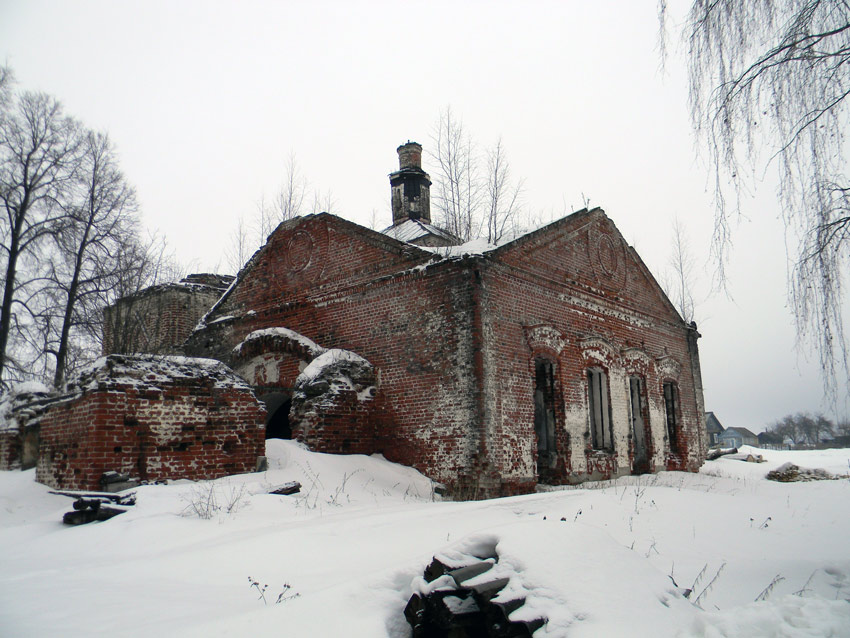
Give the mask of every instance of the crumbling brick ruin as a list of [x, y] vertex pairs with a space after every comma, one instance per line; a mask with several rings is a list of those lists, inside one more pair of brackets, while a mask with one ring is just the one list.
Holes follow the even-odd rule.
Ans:
[[[325, 212], [282, 222], [226, 289], [222, 279], [216, 294], [205, 297], [206, 311], [183, 323], [191, 331], [161, 332], [150, 343], [194, 357], [219, 360], [235, 371], [266, 407], [265, 436], [300, 439], [316, 450], [343, 453], [383, 453], [388, 459], [415, 467], [461, 496], [479, 497], [528, 492], [540, 483], [563, 484], [666, 469], [695, 471], [705, 458], [704, 409], [695, 324], [686, 325], [641, 260], [601, 209], [582, 210], [499, 246], [461, 245], [458, 239], [431, 224], [429, 201], [430, 178], [421, 166], [421, 145], [409, 143], [399, 147], [399, 170], [390, 175], [393, 226], [379, 233]], [[181, 308], [197, 310], [201, 298], [195, 290]], [[246, 468], [257, 450], [252, 447], [239, 467]], [[160, 290], [143, 293], [150, 300], [165, 294]], [[183, 463], [190, 475], [199, 466]]]
[[103, 354], [124, 353], [179, 354], [179, 347], [193, 331], [199, 320], [220, 297], [234, 279], [231, 275], [191, 274], [178, 282], [154, 286], [123, 298], [104, 310]]
[[48, 388], [39, 383], [31, 382], [15, 386], [0, 397], [0, 470], [29, 469], [36, 465], [38, 454], [38, 423], [42, 414], [53, 401], [53, 396]]
[[[409, 143], [399, 148], [400, 170], [390, 176], [394, 224], [381, 234], [328, 214], [310, 215], [282, 223], [184, 345], [188, 354], [219, 359], [234, 367], [261, 394], [292, 398], [299, 376], [315, 355], [281, 343], [249, 358], [239, 345], [257, 331], [284, 328], [323, 348], [348, 350], [362, 356], [378, 372], [374, 401], [369, 405], [375, 429], [374, 448], [390, 459], [414, 466], [465, 495], [481, 496], [529, 491], [539, 482], [566, 483], [668, 469], [697, 470], [705, 455], [702, 389], [695, 326], [685, 324], [641, 260], [601, 209], [580, 211], [498, 247], [482, 251], [459, 246], [456, 239], [431, 225], [427, 206], [430, 181], [420, 165], [421, 146]], [[310, 425], [312, 445], [323, 446], [320, 419]]]
[[256, 470], [258, 460], [264, 453], [264, 409], [257, 402], [250, 387], [225, 366], [217, 362], [179, 357], [110, 355], [83, 372], [52, 404], [39, 419], [39, 447], [36, 480], [58, 489], [101, 490], [104, 473], [116, 472], [147, 481], [183, 478], [208, 479]]

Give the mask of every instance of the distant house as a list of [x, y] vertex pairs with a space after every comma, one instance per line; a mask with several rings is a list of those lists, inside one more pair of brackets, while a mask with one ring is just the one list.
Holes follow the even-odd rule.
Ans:
[[777, 449], [786, 449], [790, 446], [783, 440], [783, 437], [773, 432], [766, 431], [758, 434], [757, 436], [759, 443], [759, 447]]
[[718, 436], [723, 433], [725, 429], [717, 418], [713, 412], [705, 412], [706, 432], [709, 448], [718, 445]]
[[740, 447], [744, 445], [758, 446], [759, 442], [758, 437], [748, 429], [741, 427], [730, 427], [718, 436], [718, 441], [722, 447]]

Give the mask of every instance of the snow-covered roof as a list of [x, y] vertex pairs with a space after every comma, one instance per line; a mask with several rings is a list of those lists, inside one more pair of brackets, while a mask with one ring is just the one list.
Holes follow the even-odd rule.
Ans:
[[425, 223], [420, 220], [409, 219], [400, 224], [391, 226], [381, 231], [384, 234], [400, 241], [411, 243], [428, 236], [435, 236], [439, 238], [453, 243], [458, 241], [456, 237], [445, 231], [432, 225]]
[[232, 283], [235, 278], [231, 275], [225, 275], [202, 273], [188, 275], [188, 276], [176, 282], [171, 282], [153, 285], [121, 299], [143, 297], [167, 291], [194, 292], [200, 292], [221, 295]]

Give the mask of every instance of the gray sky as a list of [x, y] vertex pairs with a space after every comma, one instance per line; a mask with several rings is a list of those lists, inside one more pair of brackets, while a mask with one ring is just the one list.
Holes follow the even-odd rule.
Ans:
[[[687, 113], [687, 87], [682, 56], [674, 50], [665, 73], [659, 72], [655, 2], [295, 2], [58, 2], [0, 0], [0, 58], [13, 68], [22, 88], [44, 90], [63, 100], [67, 110], [93, 128], [108, 131], [118, 149], [126, 175], [137, 188], [146, 226], [163, 234], [179, 256], [195, 270], [224, 269], [223, 253], [239, 216], [251, 217], [261, 196], [270, 197], [279, 186], [291, 152], [312, 189], [332, 195], [338, 214], [367, 226], [375, 210], [381, 227], [390, 223], [388, 174], [397, 168], [396, 146], [410, 139], [429, 149], [431, 132], [441, 110], [449, 106], [483, 147], [501, 138], [516, 176], [525, 177], [525, 209], [546, 218], [589, 205], [603, 207], [658, 277], [670, 255], [671, 220], [677, 215], [686, 228], [700, 273], [697, 314], [707, 409], [715, 411], [725, 426], [741, 425], [756, 431], [789, 412], [826, 410], [817, 368], [798, 352], [785, 292], [785, 241], [770, 175], [746, 205], [748, 218], [738, 226], [729, 272], [731, 297], [709, 294], [712, 268], [708, 258], [713, 219], [705, 169], [696, 156]], [[674, 18], [684, 5], [671, 1]], [[423, 168], [435, 172], [426, 155]]]

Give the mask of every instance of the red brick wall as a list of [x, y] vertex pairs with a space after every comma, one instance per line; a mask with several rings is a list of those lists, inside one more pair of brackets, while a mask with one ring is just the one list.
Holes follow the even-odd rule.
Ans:
[[250, 392], [232, 388], [217, 388], [201, 383], [176, 383], [172, 385], [159, 384], [159, 390], [117, 385], [94, 391], [50, 408], [41, 421], [40, 446], [36, 480], [56, 488], [98, 490], [103, 472], [115, 471], [151, 481], [177, 478], [208, 479], [255, 470], [257, 458], [264, 452], [264, 411]]
[[322, 406], [322, 411], [308, 411], [304, 413], [297, 413], [295, 404], [293, 408], [293, 417], [297, 418], [293, 436], [318, 452], [345, 454], [370, 454], [385, 446], [377, 441], [381, 418], [381, 410], [373, 400], [361, 401], [353, 390], [345, 390], [338, 393], [333, 404]]
[[[699, 466], [700, 458], [701, 389], [694, 381], [687, 341], [688, 331], [604, 213], [591, 211], [568, 218], [490, 255], [430, 263], [429, 255], [411, 247], [407, 253], [331, 216], [318, 216], [282, 225], [232, 294], [211, 317], [232, 315], [235, 319], [211, 324], [189, 340], [188, 353], [233, 362], [232, 348], [254, 329], [283, 326], [305, 335], [322, 346], [353, 350], [377, 367], [386, 408], [374, 411], [379, 420], [376, 448], [390, 459], [410, 465], [470, 496], [529, 491], [537, 481], [533, 402], [534, 353], [546, 354], [556, 363], [556, 419], [558, 426], [556, 480], [566, 482], [630, 472], [633, 450], [628, 421], [627, 376], [632, 373], [645, 376], [650, 420], [648, 444], [654, 469]], [[589, 448], [585, 373], [589, 364], [608, 370], [614, 430], [614, 453], [600, 453]], [[663, 424], [662, 362], [677, 361], [683, 429], [680, 458], [669, 455]], [[289, 392], [298, 368], [293, 358], [282, 357], [277, 364], [279, 387]], [[544, 338], [529, 336], [536, 326], [557, 336], [555, 347]], [[586, 342], [594, 335], [610, 346], [610, 353]], [[327, 416], [344, 430], [345, 418]]]
[[4, 431], [0, 432], [0, 470], [10, 470], [20, 468], [20, 436], [17, 430], [14, 431]]
[[250, 274], [240, 282], [216, 316], [231, 314], [226, 308], [261, 313], [270, 308], [276, 309], [283, 303], [298, 303], [305, 293], [314, 296], [362, 283], [366, 283], [429, 259], [429, 254], [409, 247], [405, 247], [380, 234], [326, 214], [322, 214], [285, 222], [269, 239], [268, 244], [250, 261]]
[[[326, 215], [280, 230], [271, 238], [269, 256], [257, 261], [243, 283], [239, 284], [214, 315], [240, 315], [236, 321], [211, 325], [193, 336], [186, 350], [190, 355], [219, 358], [227, 363], [234, 363], [231, 349], [253, 330], [282, 326], [303, 334], [325, 348], [346, 348], [364, 357], [379, 370], [380, 386], [386, 408], [376, 407], [372, 410], [383, 425], [379, 426], [377, 450], [389, 459], [416, 467], [439, 481], [455, 481], [459, 474], [472, 473], [472, 457], [477, 451], [480, 398], [473, 372], [473, 296], [475, 276], [472, 270], [446, 261], [423, 270], [415, 267], [430, 259], [430, 254], [378, 237], [373, 244], [347, 232], [348, 222], [325, 223]], [[325, 264], [306, 267], [303, 272], [310, 282], [298, 278], [284, 252], [296, 233], [306, 229], [315, 239], [318, 253], [334, 256]], [[279, 384], [283, 391], [290, 392], [296, 368], [283, 357]], [[296, 292], [300, 286], [310, 289], [296, 295], [280, 282], [288, 282]], [[370, 240], [369, 231], [353, 227]], [[327, 248], [320, 248], [326, 236]]]
[[[604, 478], [632, 471], [634, 443], [630, 432], [629, 375], [645, 378], [651, 436], [647, 437], [651, 469], [698, 469], [704, 454], [701, 442], [702, 390], [694, 381], [688, 344], [688, 330], [659, 292], [605, 215], [590, 214], [573, 219], [573, 223], [501, 255], [501, 260], [484, 269], [483, 286], [485, 314], [485, 391], [490, 409], [487, 414], [488, 449], [494, 473], [502, 481], [501, 492], [523, 491], [536, 481], [536, 438], [533, 425], [534, 357], [541, 353], [556, 362], [556, 423], [558, 459], [554, 478], [556, 482], [571, 482], [589, 478]], [[590, 440], [586, 372], [589, 367], [601, 368], [607, 373], [614, 435], [614, 453], [594, 451]], [[662, 382], [669, 378], [678, 382], [680, 399], [679, 455], [671, 455], [666, 429]], [[603, 255], [607, 269], [592, 261], [600, 259], [594, 248], [601, 242], [614, 248], [614, 254]], [[545, 326], [553, 333], [552, 339], [535, 339], [528, 334], [534, 326]]]

